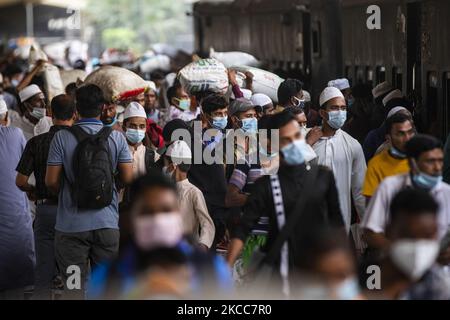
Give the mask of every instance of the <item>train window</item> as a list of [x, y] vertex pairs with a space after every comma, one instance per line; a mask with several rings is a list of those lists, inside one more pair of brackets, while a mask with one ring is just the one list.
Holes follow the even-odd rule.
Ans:
[[392, 83], [393, 87], [402, 91], [403, 87], [403, 80], [402, 69], [397, 67], [393, 67], [392, 72]]
[[321, 56], [321, 27], [320, 22], [316, 22], [313, 28], [312, 33], [312, 46], [313, 56], [317, 58]]
[[378, 66], [376, 70], [376, 81], [378, 84], [382, 82], [386, 81], [386, 71], [385, 67]]

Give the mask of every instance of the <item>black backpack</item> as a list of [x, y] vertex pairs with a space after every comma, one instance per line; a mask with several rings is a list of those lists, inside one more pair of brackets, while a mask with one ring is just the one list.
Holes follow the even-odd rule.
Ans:
[[111, 204], [113, 198], [114, 186], [114, 174], [108, 141], [108, 138], [113, 130], [109, 127], [103, 127], [97, 134], [91, 135], [87, 133], [79, 126], [72, 126], [69, 130], [76, 138], [78, 142], [73, 158], [73, 168], [75, 180], [72, 186], [72, 192], [78, 208], [83, 209], [101, 209]]

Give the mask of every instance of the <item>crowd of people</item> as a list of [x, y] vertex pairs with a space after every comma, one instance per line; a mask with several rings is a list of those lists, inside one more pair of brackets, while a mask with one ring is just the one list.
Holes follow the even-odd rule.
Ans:
[[[107, 100], [100, 85], [70, 82], [65, 93], [49, 98], [49, 92], [38, 76], [41, 61], [27, 72], [16, 59], [8, 58], [0, 67], [0, 299], [162, 299], [207, 298], [375, 299], [450, 299], [450, 185], [450, 144], [443, 145], [437, 138], [417, 131], [414, 122], [414, 108], [402, 92], [386, 82], [374, 86], [360, 82], [352, 87], [347, 79], [331, 80], [322, 90], [317, 100], [312, 98], [298, 79], [287, 79], [279, 85], [276, 102], [266, 94], [252, 90], [252, 73], [246, 73], [247, 80], [240, 88], [234, 71], [228, 70], [229, 94], [207, 91], [191, 92], [181, 84], [174, 74], [151, 73], [146, 89], [120, 104]], [[220, 160], [209, 162], [205, 154]]]

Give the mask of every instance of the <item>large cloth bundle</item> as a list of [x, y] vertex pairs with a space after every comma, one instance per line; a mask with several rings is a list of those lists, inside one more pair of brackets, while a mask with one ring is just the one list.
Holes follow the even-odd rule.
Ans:
[[87, 77], [83, 83], [86, 84], [94, 84], [101, 88], [104, 94], [105, 99], [109, 102], [116, 103], [122, 102], [133, 98], [142, 93], [148, 88], [148, 83], [139, 76], [133, 72], [121, 67], [109, 66], [104, 66], [91, 73]]
[[75, 69], [73, 70], [60, 70], [60, 74], [64, 87], [71, 83], [77, 83], [78, 80], [84, 81], [87, 75], [86, 71], [80, 70]]
[[250, 54], [243, 52], [236, 51], [226, 52], [215, 52], [212, 47], [210, 50], [210, 57], [218, 60], [224, 64], [228, 68], [237, 65], [256, 67], [260, 66], [260, 62], [256, 58]]
[[180, 82], [186, 91], [191, 94], [204, 91], [210, 91], [225, 94], [229, 86], [227, 70], [225, 66], [222, 63], [215, 59], [207, 58], [209, 59], [201, 59], [191, 63], [181, 69], [178, 75]]
[[277, 93], [279, 85], [284, 81], [284, 79], [273, 73], [260, 69], [252, 67], [244, 66], [235, 66], [230, 69], [238, 71], [237, 76], [239, 84], [243, 82], [242, 78], [244, 77], [243, 73], [248, 72], [247, 71], [252, 73], [254, 77], [253, 79], [252, 90], [253, 93], [262, 93], [268, 96], [276, 103], [278, 102]]
[[166, 55], [156, 55], [152, 57], [150, 57], [145, 60], [140, 64], [140, 68], [141, 72], [147, 73], [148, 72], [152, 72], [159, 69], [160, 70], [168, 72], [169, 71], [171, 66], [170, 63], [170, 58]]

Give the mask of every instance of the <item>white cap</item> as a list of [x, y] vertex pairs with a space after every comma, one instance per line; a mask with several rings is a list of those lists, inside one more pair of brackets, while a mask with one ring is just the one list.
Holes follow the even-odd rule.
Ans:
[[386, 96], [382, 101], [382, 102], [385, 107], [390, 100], [398, 98], [402, 98], [403, 96], [401, 91], [397, 89], [395, 89], [387, 95]]
[[0, 115], [5, 114], [8, 110], [7, 105], [3, 98], [1, 98], [0, 101]]
[[372, 94], [375, 99], [379, 97], [392, 90], [392, 88], [390, 84], [388, 82], [384, 81], [376, 86], [372, 91]]
[[310, 102], [311, 100], [311, 96], [309, 92], [305, 90], [301, 90], [303, 91], [303, 98], [305, 101], [306, 102]]
[[321, 106], [322, 106], [331, 99], [341, 97], [339, 98], [345, 99], [342, 93], [338, 88], [334, 87], [326, 87], [322, 92], [319, 98], [320, 107]]
[[42, 93], [41, 89], [36, 85], [34, 84], [26, 87], [22, 90], [19, 93], [19, 97], [21, 102], [23, 102], [36, 95], [37, 94]]
[[171, 157], [175, 163], [174, 159], [179, 159], [177, 160], [186, 159], [192, 159], [192, 155], [191, 150], [186, 142], [182, 140], [177, 140], [168, 147], [166, 152], [165, 155]]
[[131, 102], [126, 108], [124, 112], [124, 120], [133, 117], [142, 117], [146, 119], [147, 117], [145, 110], [139, 103], [135, 102]]
[[260, 93], [255, 93], [257, 94], [252, 95], [251, 99], [250, 99], [253, 105], [262, 107], [272, 103], [272, 101], [267, 95]]
[[387, 115], [387, 118], [389, 118], [395, 114], [401, 111], [407, 111], [409, 114], [409, 112], [406, 108], [401, 106], [397, 106], [397, 107], [392, 108]]
[[329, 87], [333, 87], [337, 88], [342, 91], [343, 90], [350, 88], [350, 85], [348, 79], [344, 78], [340, 79], [337, 79], [329, 81], [328, 84]]
[[152, 81], [146, 81], [147, 84], [149, 89], [150, 89], [154, 92], [156, 92], [156, 84]]

